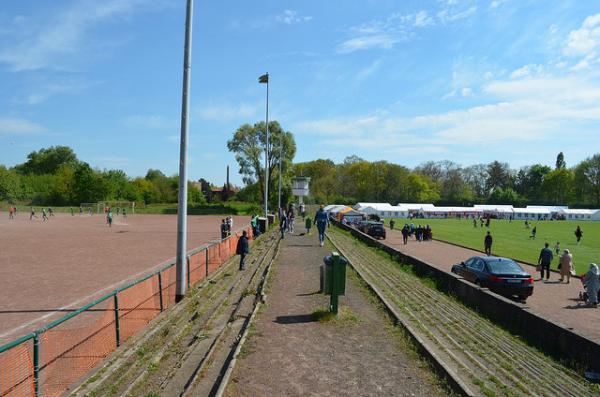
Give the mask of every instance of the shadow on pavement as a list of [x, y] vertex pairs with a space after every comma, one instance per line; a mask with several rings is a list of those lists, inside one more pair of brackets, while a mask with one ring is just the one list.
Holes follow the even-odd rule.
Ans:
[[316, 321], [313, 315], [311, 314], [304, 314], [302, 315], [301, 315], [278, 316], [274, 322], [280, 324], [296, 324], [314, 322]]

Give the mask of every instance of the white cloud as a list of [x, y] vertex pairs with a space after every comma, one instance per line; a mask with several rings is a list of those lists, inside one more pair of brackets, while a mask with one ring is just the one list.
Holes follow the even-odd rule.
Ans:
[[434, 25], [434, 20], [428, 15], [427, 11], [423, 10], [422, 10], [415, 15], [414, 26], [419, 27], [423, 27], [427, 26]]
[[468, 87], [463, 87], [461, 91], [461, 95], [464, 97], [468, 97], [473, 96], [473, 94], [472, 89]]
[[511, 74], [510, 77], [514, 79], [529, 77], [535, 77], [543, 74], [544, 70], [544, 66], [539, 64], [527, 64], [518, 69], [514, 70]]
[[45, 23], [30, 23], [27, 29], [20, 29], [18, 37], [15, 37], [15, 44], [0, 51], [0, 62], [8, 65], [11, 70], [18, 71], [36, 70], [47, 68], [61, 68], [57, 66], [67, 55], [78, 55], [90, 43], [86, 38], [87, 32], [97, 25], [115, 18], [144, 8], [146, 4], [153, 3], [149, 0], [105, 0], [101, 2], [87, 0], [75, 2], [72, 7], [63, 11], [58, 15], [47, 17]]
[[179, 128], [179, 121], [172, 119], [168, 119], [163, 116], [157, 115], [133, 115], [124, 119], [123, 122], [126, 126], [133, 127], [140, 127], [149, 129], [164, 130], [173, 130]]
[[[505, 150], [516, 147], [531, 148], [545, 145], [554, 139], [559, 140], [567, 134], [577, 133], [582, 141], [593, 138], [595, 132], [585, 125], [600, 123], [600, 82], [572, 76], [559, 77], [542, 77], [517, 80], [496, 80], [485, 85], [482, 94], [490, 104], [473, 106], [469, 108], [409, 117], [400, 116], [381, 111], [355, 116], [329, 118], [298, 123], [292, 129], [298, 133], [316, 135], [320, 142], [333, 142], [345, 140], [356, 146], [381, 150], [399, 150], [413, 145], [425, 147], [440, 152], [450, 151], [455, 147], [492, 150], [490, 144], [494, 144], [494, 150], [501, 147]], [[470, 90], [466, 87], [460, 93], [471, 95]]]
[[600, 13], [594, 15], [588, 16], [584, 21], [580, 29], [570, 31], [565, 50], [566, 55], [579, 56], [584, 56], [597, 49], [600, 45]]
[[368, 77], [377, 71], [380, 67], [382, 63], [383, 62], [379, 59], [374, 61], [370, 64], [370, 65], [362, 69], [358, 72], [356, 77], [360, 80], [364, 79]]
[[299, 23], [311, 21], [314, 18], [311, 16], [303, 16], [299, 15], [298, 11], [294, 10], [285, 10], [282, 14], [275, 16], [275, 21], [289, 25]]
[[345, 41], [338, 46], [338, 53], [349, 53], [360, 50], [375, 49], [388, 49], [392, 48], [394, 44], [402, 39], [386, 34], [377, 34], [379, 35], [362, 36], [353, 38]]
[[473, 6], [467, 9], [459, 11], [455, 11], [448, 8], [442, 10], [437, 13], [437, 16], [440, 21], [445, 24], [467, 18], [475, 14], [477, 10], [477, 6]]
[[40, 125], [24, 119], [16, 118], [4, 118], [0, 117], [0, 135], [5, 135], [7, 136], [16, 135], [39, 134], [48, 131], [44, 127]]
[[252, 122], [258, 115], [259, 108], [261, 107], [257, 104], [241, 103], [236, 105], [226, 104], [212, 104], [199, 106], [195, 109], [195, 113], [201, 118], [207, 120], [222, 121], [243, 120]]
[[504, 3], [505, 3], [509, 0], [493, 0], [490, 5], [490, 8], [496, 8], [503, 4]]
[[565, 55], [579, 59], [575, 65], [571, 69], [574, 71], [581, 71], [591, 69], [593, 65], [600, 63], [600, 13], [588, 16], [584, 21], [579, 29], [570, 32], [565, 46], [563, 51]]

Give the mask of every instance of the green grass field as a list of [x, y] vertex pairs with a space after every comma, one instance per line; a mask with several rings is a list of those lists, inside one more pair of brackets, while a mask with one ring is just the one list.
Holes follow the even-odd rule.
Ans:
[[[491, 219], [490, 230], [493, 239], [492, 254], [509, 257], [531, 263], [537, 263], [539, 252], [546, 241], [550, 244], [550, 248], [554, 250], [555, 243], [560, 241], [561, 253], [566, 247], [570, 250], [578, 274], [585, 273], [589, 268], [590, 263], [600, 263], [600, 222], [552, 221], [545, 221], [533, 222], [531, 228], [537, 225], [537, 235], [536, 239], [529, 238], [531, 229], [526, 229], [523, 221], [515, 221], [499, 220]], [[483, 242], [485, 234], [488, 230], [485, 226], [474, 228], [472, 220], [444, 219], [415, 219], [411, 221], [416, 225], [422, 225], [429, 224], [433, 231], [433, 238], [440, 240], [458, 244], [483, 251]], [[583, 229], [583, 238], [577, 246], [574, 232], [578, 224]], [[396, 219], [396, 228], [400, 229], [407, 220], [402, 219]], [[556, 255], [551, 267], [556, 268], [558, 264], [558, 259]]]

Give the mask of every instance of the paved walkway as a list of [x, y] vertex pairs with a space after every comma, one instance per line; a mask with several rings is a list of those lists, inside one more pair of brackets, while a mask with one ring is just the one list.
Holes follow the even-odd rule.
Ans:
[[[578, 300], [579, 292], [584, 290], [580, 279], [572, 278], [570, 284], [558, 282], [560, 274], [552, 272], [550, 282], [535, 281], [533, 296], [527, 299], [527, 306], [532, 310], [555, 322], [574, 330], [599, 343], [600, 343], [600, 309], [585, 306]], [[381, 242], [409, 255], [425, 261], [443, 270], [450, 272], [452, 265], [460, 262], [474, 255], [482, 255], [481, 252], [438, 241], [418, 242], [413, 238], [409, 239], [408, 244], [404, 245], [400, 231], [387, 229], [387, 239]], [[535, 271], [535, 267], [525, 264], [521, 264], [526, 271], [530, 272], [537, 281], [540, 273]]]
[[319, 268], [323, 257], [330, 252], [326, 247], [320, 249], [315, 231], [310, 236], [286, 235], [284, 240], [270, 280], [267, 305], [256, 319], [254, 330], [244, 346], [227, 391], [226, 395], [234, 396], [433, 396], [445, 394], [432, 385], [432, 374], [419, 368], [419, 362], [408, 356], [392, 326], [382, 313], [378, 311], [357, 286], [348, 278], [346, 296], [341, 298], [341, 321], [319, 322], [314, 320], [312, 313], [328, 306], [328, 297], [318, 293], [319, 287]]

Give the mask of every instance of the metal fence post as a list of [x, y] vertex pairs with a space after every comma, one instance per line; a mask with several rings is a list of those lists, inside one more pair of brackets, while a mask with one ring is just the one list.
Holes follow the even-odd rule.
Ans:
[[40, 377], [39, 376], [40, 369], [39, 356], [39, 336], [36, 332], [33, 341], [33, 353], [34, 375], [34, 384], [35, 396], [37, 397], [40, 395], [39, 388]]
[[191, 284], [190, 279], [190, 257], [188, 254], [186, 257], [187, 275], [187, 284], [189, 288]]
[[163, 302], [162, 283], [162, 273], [160, 270], [158, 273], [159, 297], [160, 311], [162, 312], [164, 309]]
[[208, 245], [205, 249], [205, 259], [206, 257], [205, 264], [205, 276], [208, 277], [209, 273], [209, 248]]
[[115, 322], [115, 326], [116, 346], [119, 347], [120, 345], [120, 332], [119, 313], [118, 292], [114, 292], [114, 304]]

